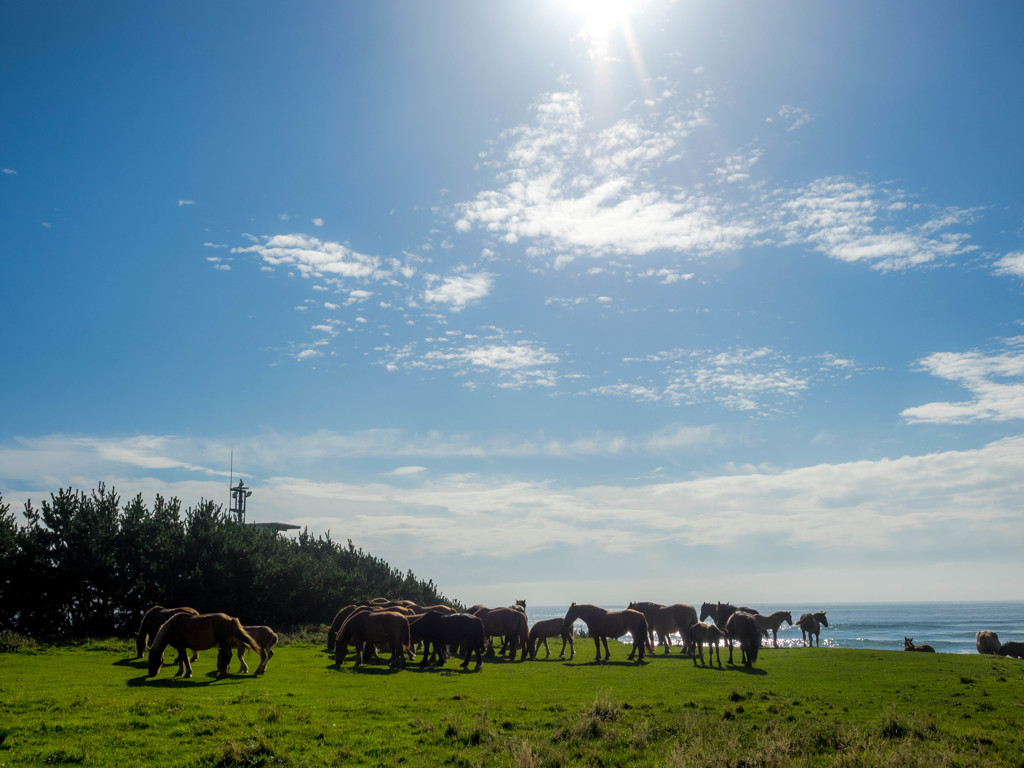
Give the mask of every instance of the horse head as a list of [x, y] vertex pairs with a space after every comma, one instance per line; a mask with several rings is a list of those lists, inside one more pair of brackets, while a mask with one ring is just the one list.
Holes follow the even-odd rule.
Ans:
[[704, 601], [702, 605], [699, 620], [703, 622], [707, 618], [716, 616], [717, 609], [715, 605]]
[[818, 622], [824, 626], [829, 626], [827, 621], [825, 611], [817, 612], [814, 615]]
[[905, 637], [905, 649], [909, 649], [913, 648], [913, 638]]

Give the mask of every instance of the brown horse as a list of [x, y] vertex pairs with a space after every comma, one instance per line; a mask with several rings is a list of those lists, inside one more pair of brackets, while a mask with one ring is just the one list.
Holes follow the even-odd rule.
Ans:
[[[502, 655], [510, 646], [509, 659], [514, 661], [518, 647], [522, 648], [520, 660], [525, 660], [529, 652], [529, 634], [527, 617], [524, 612], [515, 608], [500, 607], [500, 608], [479, 610], [475, 615], [482, 619], [487, 637], [492, 638], [499, 635], [503, 638]], [[493, 655], [493, 643], [488, 653]]]
[[[274, 654], [273, 648], [278, 643], [279, 637], [270, 627], [261, 625], [254, 626], [243, 626], [244, 630], [259, 644], [260, 663], [255, 671], [254, 675], [262, 674], [266, 669], [270, 659]], [[247, 674], [249, 670], [244, 658], [247, 646], [235, 639], [234, 644], [240, 664], [240, 673]]]
[[626, 607], [631, 610], [636, 610], [644, 614], [648, 624], [648, 631], [646, 639], [648, 652], [653, 653], [656, 647], [655, 636], [655, 618], [658, 612], [666, 607], [662, 604], [645, 601], [636, 601], [631, 603]]
[[[761, 644], [761, 634], [753, 615], [741, 610], [736, 610], [728, 617], [724, 628], [727, 639], [737, 641], [741, 650], [741, 661], [745, 666], [750, 667], [756, 662]], [[733, 664], [733, 647], [730, 641], [728, 663]]]
[[328, 631], [327, 642], [327, 650], [332, 653], [335, 649], [336, 637], [346, 619], [356, 610], [360, 607], [354, 604], [349, 604], [339, 610], [336, 614]]
[[610, 611], [591, 604], [580, 604], [572, 603], [563, 621], [567, 629], [571, 631], [574, 620], [580, 619], [587, 625], [590, 636], [594, 639], [596, 651], [596, 661], [601, 661], [601, 645], [603, 641], [605, 653], [604, 661], [610, 657], [607, 638], [619, 638], [629, 633], [632, 637], [632, 648], [627, 658], [632, 661], [638, 654], [637, 661], [642, 661], [645, 656], [646, 645], [648, 640], [648, 624], [644, 614], [637, 610], [629, 609], [618, 611]]
[[757, 613], [754, 617], [758, 627], [762, 633], [764, 638], [767, 638], [768, 632], [772, 633], [774, 647], [778, 648], [777, 633], [783, 622], [793, 625], [792, 615], [790, 611], [776, 611], [766, 616]]
[[377, 645], [388, 645], [392, 652], [390, 666], [405, 666], [405, 654], [413, 656], [410, 646], [410, 633], [409, 620], [404, 614], [391, 611], [367, 611], [354, 611], [343, 624], [336, 640], [336, 664], [341, 665], [346, 657], [349, 644], [354, 644], [356, 653], [355, 666], [360, 666], [369, 647]]
[[654, 620], [655, 627], [666, 654], [669, 653], [669, 637], [671, 633], [678, 632], [683, 642], [681, 653], [688, 653], [692, 651], [689, 629], [698, 622], [697, 612], [693, 606], [685, 604], [674, 604], [664, 607], [655, 613]]
[[535, 622], [530, 628], [528, 641], [531, 661], [536, 659], [540, 643], [544, 644], [546, 652], [546, 658], [550, 658], [550, 651], [548, 645], [548, 638], [560, 637], [562, 641], [562, 647], [558, 658], [564, 658], [564, 653], [567, 642], [570, 649], [570, 660], [574, 659], [574, 643], [571, 629], [566, 629], [563, 618], [556, 617]]
[[998, 652], [1002, 656], [1008, 656], [1020, 659], [1024, 659], [1024, 642], [1015, 641], [1011, 641], [1001, 645]]
[[934, 647], [926, 644], [916, 645], [913, 642], [913, 638], [905, 637], [905, 645], [904, 650], [916, 652], [935, 653]]
[[976, 633], [976, 647], [979, 654], [998, 655], [1000, 647], [1000, 642], [996, 633], [988, 630], [983, 630]]
[[812, 639], [820, 648], [820, 630], [821, 626], [828, 627], [828, 622], [824, 611], [809, 613], [803, 613], [795, 624], [801, 628], [802, 639], [809, 648], [812, 644]]
[[464, 650], [465, 656], [461, 667], [465, 669], [469, 664], [470, 656], [475, 653], [476, 657], [475, 671], [482, 667], [482, 656], [486, 642], [483, 621], [479, 617], [468, 614], [445, 614], [438, 612], [426, 612], [410, 622], [411, 638], [412, 642], [423, 642], [422, 667], [435, 656], [438, 664], [443, 665], [448, 657], [448, 647]]
[[[147, 639], [152, 639], [166, 620], [178, 613], [187, 613], [195, 616], [199, 613], [196, 609], [189, 607], [165, 608], [159, 605], [155, 605], [147, 611], [142, 620], [138, 631], [135, 636], [136, 642], [137, 659], [142, 657], [147, 645]], [[195, 661], [195, 654], [191, 660]]]
[[260, 654], [261, 649], [257, 641], [245, 631], [238, 619], [222, 613], [194, 615], [180, 612], [167, 620], [158, 631], [150, 649], [148, 677], [153, 677], [158, 673], [163, 663], [163, 652], [168, 645], [178, 651], [178, 677], [185, 671], [185, 678], [192, 677], [192, 669], [186, 649], [205, 650], [215, 646], [219, 649], [217, 662], [218, 678], [226, 676], [232, 650], [238, 642]]
[[725, 637], [724, 632], [715, 625], [706, 623], [696, 622], [689, 629], [689, 641], [692, 648], [696, 648], [693, 652], [693, 662], [696, 667], [698, 655], [702, 665], [704, 664], [703, 645], [708, 645], [708, 664], [711, 664], [713, 652], [717, 659], [719, 668], [722, 667], [720, 656], [720, 643]]

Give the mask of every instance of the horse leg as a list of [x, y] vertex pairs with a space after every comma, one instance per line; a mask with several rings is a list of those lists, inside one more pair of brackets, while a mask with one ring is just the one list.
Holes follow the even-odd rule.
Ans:
[[245, 652], [245, 648], [240, 646], [237, 650], [237, 656], [239, 660], [240, 664], [239, 670], [240, 674], [247, 674], [249, 670], [244, 658]]
[[605, 654], [604, 660], [606, 661], [610, 660], [610, 653], [607, 641], [607, 637], [601, 637], [601, 642], [602, 640], [604, 646]]
[[232, 654], [232, 649], [230, 644], [218, 649], [217, 663], [218, 679], [228, 676], [229, 671], [228, 669]]
[[264, 673], [271, 657], [275, 654], [272, 648], [267, 648], [265, 649], [261, 647], [261, 662], [254, 674], [257, 675]]

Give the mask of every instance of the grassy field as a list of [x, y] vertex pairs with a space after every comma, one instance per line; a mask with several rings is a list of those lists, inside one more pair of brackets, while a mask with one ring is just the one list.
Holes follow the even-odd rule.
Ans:
[[461, 671], [453, 660], [443, 669], [393, 671], [383, 665], [337, 667], [319, 645], [298, 642], [280, 646], [265, 675], [214, 678], [215, 651], [201, 654], [192, 680], [173, 679], [173, 666], [151, 680], [128, 640], [111, 640], [61, 648], [29, 648], [0, 654], [0, 767], [33, 765], [152, 766], [778, 766], [798, 765], [977, 766], [1024, 766], [1024, 664], [1017, 660], [985, 656], [826, 649], [764, 649], [756, 666], [695, 667], [688, 657], [659, 655], [640, 665], [625, 661], [626, 648], [615, 646], [612, 661], [595, 665], [592, 641], [580, 640], [575, 661], [487, 662], [479, 673]]

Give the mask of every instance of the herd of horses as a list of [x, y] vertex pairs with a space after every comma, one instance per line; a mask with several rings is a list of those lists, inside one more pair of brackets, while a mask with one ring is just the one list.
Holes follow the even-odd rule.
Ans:
[[[794, 623], [789, 611], [779, 611], [765, 616], [748, 607], [737, 607], [727, 603], [703, 603], [699, 614], [692, 605], [633, 602], [626, 609], [612, 611], [590, 604], [572, 604], [565, 615], [528, 624], [524, 600], [508, 607], [474, 606], [463, 614], [446, 605], [421, 606], [409, 601], [380, 598], [346, 606], [337, 612], [328, 630], [327, 649], [341, 666], [352, 647], [356, 666], [379, 659], [378, 650], [389, 650], [391, 667], [403, 667], [416, 656], [415, 648], [420, 648], [420, 665], [443, 664], [453, 655], [462, 656], [462, 669], [475, 657], [475, 669], [480, 670], [484, 654], [536, 659], [542, 644], [549, 659], [548, 639], [561, 638], [560, 659], [568, 647], [570, 661], [576, 655], [572, 628], [577, 620], [583, 622], [595, 644], [596, 662], [610, 660], [608, 641], [629, 635], [633, 641], [627, 659], [641, 661], [660, 645], [669, 654], [672, 634], [680, 635], [683, 653], [704, 664], [703, 647], [714, 653], [721, 669], [720, 647], [723, 643], [729, 650], [728, 663], [733, 663], [733, 642], [740, 648], [742, 664], [749, 667], [756, 663], [761, 643], [770, 635], [778, 648], [777, 632], [784, 623], [800, 627], [805, 645], [820, 644], [820, 627], [829, 625], [824, 612], [806, 613]], [[146, 612], [136, 636], [136, 658], [141, 658], [148, 646], [148, 676], [159, 674], [167, 647], [176, 650], [177, 676], [192, 677], [192, 665], [199, 651], [217, 648], [217, 677], [226, 677], [232, 654], [237, 653], [242, 674], [249, 671], [244, 656], [248, 649], [261, 656], [255, 675], [264, 673], [279, 637], [267, 626], [243, 626], [237, 618], [221, 613], [202, 614], [190, 607], [165, 608], [158, 605]]]
[[[379, 598], [339, 609], [327, 633], [327, 649], [340, 667], [352, 647], [357, 667], [365, 662], [379, 661], [378, 650], [389, 650], [391, 667], [403, 667], [420, 652], [420, 665], [443, 664], [453, 655], [462, 656], [462, 669], [475, 657], [475, 671], [481, 668], [484, 654], [536, 659], [542, 644], [550, 659], [549, 639], [561, 638], [560, 659], [568, 648], [570, 661], [575, 657], [574, 623], [581, 620], [595, 644], [595, 663], [611, 659], [608, 640], [629, 636], [632, 643], [627, 659], [641, 661], [661, 646], [668, 655], [674, 634], [682, 639], [682, 653], [692, 655], [694, 665], [705, 665], [704, 649], [709, 650], [707, 664], [722, 668], [721, 647], [728, 647], [728, 663], [732, 665], [734, 642], [740, 649], [742, 665], [749, 667], [756, 663], [761, 646], [770, 636], [774, 647], [778, 647], [778, 630], [785, 624], [800, 628], [803, 645], [820, 647], [820, 629], [829, 625], [824, 611], [802, 614], [795, 623], [789, 610], [763, 615], [751, 607], [705, 602], [699, 611], [687, 604], [663, 605], [651, 602], [631, 602], [626, 609], [612, 611], [590, 604], [572, 604], [564, 616], [541, 620], [528, 627], [525, 600], [508, 607], [473, 606], [463, 614], [446, 605], [420, 606], [410, 601]], [[156, 604], [144, 616], [136, 636], [136, 658], [141, 658], [148, 647], [148, 677], [159, 674], [167, 647], [176, 650], [177, 676], [191, 677], [198, 652], [217, 647], [217, 678], [226, 676], [233, 652], [237, 654], [241, 674], [250, 671], [244, 657], [248, 649], [259, 655], [260, 662], [254, 674], [264, 674], [279, 636], [268, 626], [243, 626], [239, 619], [222, 613], [201, 614], [192, 607], [165, 608]], [[975, 642], [979, 653], [1024, 658], [1024, 642], [1001, 643], [994, 631], [978, 631]], [[906, 651], [934, 653], [934, 647], [905, 638]]]

